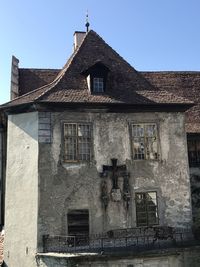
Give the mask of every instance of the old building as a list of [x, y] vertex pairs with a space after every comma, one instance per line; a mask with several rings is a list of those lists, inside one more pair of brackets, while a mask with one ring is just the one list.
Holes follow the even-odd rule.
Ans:
[[[17, 266], [24, 267], [49, 266], [98, 266], [143, 267], [152, 266], [199, 266], [198, 247], [192, 232], [192, 213], [185, 119], [185, 111], [187, 116], [188, 142], [193, 144], [189, 147], [190, 161], [199, 160], [198, 149], [198, 138], [193, 141], [193, 133], [197, 131], [199, 122], [194, 123], [191, 114], [198, 110], [191, 93], [186, 92], [189, 85], [195, 91], [193, 76], [199, 81], [200, 74], [184, 73], [150, 73], [138, 72], [132, 67], [92, 30], [86, 33], [74, 32], [74, 52], [62, 70], [52, 70], [18, 69], [18, 59], [13, 58], [11, 96], [13, 100], [0, 107], [8, 117], [6, 183], [5, 214], [5, 244], [4, 259], [8, 267]], [[191, 173], [197, 173], [199, 169], [191, 169]]]

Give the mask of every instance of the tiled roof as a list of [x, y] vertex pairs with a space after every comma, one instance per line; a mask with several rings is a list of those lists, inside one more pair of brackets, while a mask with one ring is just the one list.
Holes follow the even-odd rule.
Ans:
[[61, 71], [57, 69], [30, 69], [20, 68], [19, 71], [19, 95], [23, 95], [34, 90], [47, 84], [52, 82], [58, 74]]
[[167, 72], [140, 72], [153, 86], [162, 90], [166, 90], [171, 93], [176, 94], [182, 97], [184, 97], [194, 102], [196, 105], [189, 109], [186, 113], [186, 131], [191, 133], [195, 133], [200, 132], [200, 72], [176, 72], [171, 71]]
[[[89, 31], [86, 35], [81, 45], [72, 55], [62, 70], [57, 74], [57, 70], [53, 73], [47, 72], [48, 79], [55, 79], [46, 85], [30, 92], [29, 86], [24, 86], [24, 91], [29, 91], [29, 93], [15, 99], [4, 106], [8, 107], [33, 102], [40, 103], [38, 102], [81, 103], [114, 103], [138, 105], [139, 104], [151, 105], [162, 104], [190, 104], [193, 102], [186, 98], [172, 93], [154, 86], [142, 75], [132, 67], [108, 45], [93, 31]], [[91, 94], [88, 89], [86, 79], [83, 72], [98, 62], [100, 62], [109, 68], [106, 87], [106, 92], [102, 94]], [[39, 70], [37, 73], [37, 85], [38, 83], [38, 76], [42, 77], [42, 76]], [[36, 72], [32, 72], [32, 76], [34, 76]], [[43, 74], [43, 82], [46, 79]]]

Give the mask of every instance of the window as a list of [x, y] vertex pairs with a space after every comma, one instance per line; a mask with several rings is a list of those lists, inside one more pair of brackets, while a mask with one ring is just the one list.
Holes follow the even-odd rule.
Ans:
[[90, 124], [86, 124], [80, 123], [81, 124], [73, 123], [64, 123], [64, 147], [65, 145], [64, 152], [64, 156], [66, 161], [89, 161], [91, 158], [91, 126]]
[[132, 124], [131, 131], [131, 138], [132, 146], [133, 156], [135, 160], [143, 160], [143, 159], [147, 160], [151, 159], [153, 160], [158, 158], [157, 147], [157, 129], [156, 124], [142, 123], [144, 124]]
[[100, 93], [104, 92], [104, 79], [102, 78], [94, 77], [93, 80], [93, 92]]
[[200, 140], [199, 138], [195, 138], [193, 137], [192, 139], [188, 138], [188, 151], [189, 165], [191, 166], [195, 166], [200, 165]]
[[72, 210], [67, 214], [68, 226], [68, 235], [77, 236], [89, 236], [89, 211], [84, 209], [82, 210]]
[[136, 216], [137, 226], [149, 226], [158, 224], [158, 220], [157, 203], [157, 193], [155, 192], [144, 192], [140, 193], [136, 193], [135, 195], [136, 207]]

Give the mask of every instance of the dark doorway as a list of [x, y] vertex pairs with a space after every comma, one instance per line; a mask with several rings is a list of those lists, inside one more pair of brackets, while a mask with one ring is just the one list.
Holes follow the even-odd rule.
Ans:
[[89, 211], [85, 209], [81, 209], [83, 210], [73, 210], [69, 211], [67, 215], [68, 223], [68, 235], [75, 236], [89, 236]]

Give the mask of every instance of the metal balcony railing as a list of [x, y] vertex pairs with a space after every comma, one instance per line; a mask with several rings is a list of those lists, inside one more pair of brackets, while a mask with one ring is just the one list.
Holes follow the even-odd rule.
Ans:
[[68, 253], [81, 252], [100, 252], [129, 251], [141, 251], [157, 249], [161, 249], [177, 247], [185, 247], [193, 245], [200, 245], [200, 241], [195, 240], [191, 230], [189, 229], [180, 229], [169, 227], [141, 227], [139, 228], [131, 228], [115, 230], [102, 234], [87, 236], [51, 236], [47, 235], [43, 236], [43, 244], [44, 252]]

